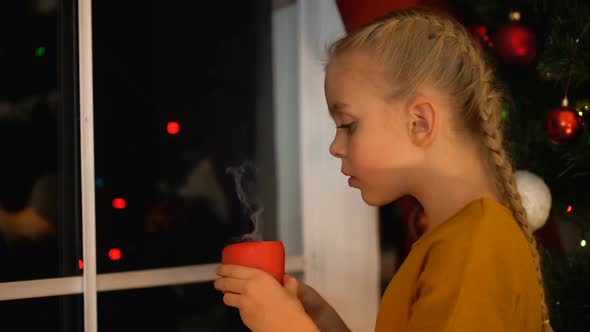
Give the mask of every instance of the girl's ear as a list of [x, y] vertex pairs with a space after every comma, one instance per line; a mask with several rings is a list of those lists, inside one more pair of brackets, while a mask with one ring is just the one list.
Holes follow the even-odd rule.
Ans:
[[432, 100], [424, 97], [416, 97], [408, 102], [408, 134], [413, 144], [419, 147], [427, 147], [431, 145], [435, 138], [437, 131], [439, 116], [438, 111], [434, 106]]

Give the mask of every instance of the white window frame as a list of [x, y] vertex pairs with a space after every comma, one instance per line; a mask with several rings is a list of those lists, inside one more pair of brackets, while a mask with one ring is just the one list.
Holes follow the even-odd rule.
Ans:
[[[284, 116], [294, 109], [298, 114], [299, 122], [295, 137], [298, 146], [299, 170], [302, 236], [289, 234], [298, 233], [289, 220], [279, 220], [279, 234], [285, 241], [289, 252], [301, 253], [299, 242], [303, 242], [303, 256], [287, 256], [285, 269], [290, 273], [304, 273], [305, 281], [313, 286], [339, 311], [353, 331], [373, 331], [379, 296], [379, 260], [377, 228], [377, 210], [363, 205], [358, 194], [345, 186], [343, 177], [339, 175], [339, 162], [329, 155], [327, 149], [333, 133], [329, 129], [332, 124], [327, 114], [323, 93], [323, 49], [329, 41], [345, 33], [333, 0], [300, 0], [287, 6], [294, 6], [292, 21], [296, 24], [294, 60], [295, 75], [275, 76], [280, 78], [291, 77], [292, 81], [286, 83], [287, 90], [294, 86], [292, 98], [286, 98], [286, 104], [278, 103], [277, 108], [285, 106], [275, 125], [290, 123]], [[207, 264], [124, 272], [96, 274], [96, 240], [93, 120], [92, 39], [91, 0], [78, 0], [79, 44], [80, 128], [82, 199], [82, 233], [84, 266], [83, 275], [79, 276], [0, 283], [0, 301], [64, 295], [82, 294], [84, 298], [84, 332], [97, 332], [97, 292], [214, 281], [216, 264]], [[278, 144], [293, 149], [293, 142], [283, 139]], [[279, 193], [292, 182], [279, 182]], [[289, 159], [284, 159], [278, 166], [289, 164]]]

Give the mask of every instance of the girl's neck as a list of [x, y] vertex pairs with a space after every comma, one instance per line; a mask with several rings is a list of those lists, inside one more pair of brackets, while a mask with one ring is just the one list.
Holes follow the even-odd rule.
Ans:
[[419, 200], [423, 207], [427, 223], [425, 234], [430, 232], [471, 202], [484, 197], [500, 201], [495, 184], [493, 176], [480, 160], [472, 155], [462, 159], [456, 159], [461, 161], [460, 165], [447, 165], [447, 167], [440, 167], [435, 171], [428, 174], [422, 174], [414, 196]]

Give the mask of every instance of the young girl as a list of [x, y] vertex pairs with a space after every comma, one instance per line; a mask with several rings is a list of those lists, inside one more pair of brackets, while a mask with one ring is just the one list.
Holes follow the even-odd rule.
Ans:
[[[423, 206], [428, 224], [426, 232], [416, 243], [384, 294], [376, 321], [376, 331], [524, 331], [528, 332], [551, 331], [539, 265], [539, 254], [514, 182], [511, 163], [503, 146], [500, 115], [503, 104], [503, 93], [494, 80], [493, 69], [485, 62], [482, 52], [465, 28], [450, 17], [420, 9], [400, 11], [376, 21], [337, 41], [331, 48], [325, 83], [327, 104], [338, 129], [329, 152], [342, 161], [342, 173], [349, 177], [349, 185], [359, 189], [365, 202], [373, 207], [386, 204], [408, 194], [416, 197]], [[245, 324], [255, 332], [294, 331], [347, 331], [346, 327], [338, 315], [313, 289], [286, 275], [284, 288], [263, 271], [235, 266], [219, 266], [215, 287], [224, 292], [224, 303], [239, 309]]]

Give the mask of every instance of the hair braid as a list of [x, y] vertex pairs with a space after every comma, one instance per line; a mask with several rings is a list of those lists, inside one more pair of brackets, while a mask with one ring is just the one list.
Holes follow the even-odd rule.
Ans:
[[514, 180], [512, 164], [503, 145], [502, 134], [500, 127], [493, 124], [498, 121], [492, 118], [499, 118], [497, 111], [489, 112], [490, 106], [486, 104], [480, 104], [480, 114], [482, 133], [484, 137], [483, 143], [489, 152], [490, 157], [496, 169], [497, 182], [498, 188], [503, 195], [509, 208], [512, 210], [514, 217], [530, 245], [531, 253], [534, 261], [541, 293], [541, 303], [543, 319], [543, 327], [546, 332], [552, 331], [549, 321], [549, 315], [544, 288], [543, 276], [542, 276], [540, 255], [538, 251], [537, 242], [529, 225], [527, 218], [526, 212], [524, 208]]
[[473, 97], [474, 95], [473, 105], [479, 118], [479, 125], [483, 139], [483, 144], [488, 152], [488, 156], [496, 170], [496, 183], [498, 188], [529, 244], [534, 261], [541, 294], [541, 304], [543, 319], [543, 332], [549, 332], [553, 331], [549, 321], [549, 313], [547, 305], [541, 266], [541, 261], [536, 239], [529, 225], [526, 212], [524, 208], [514, 179], [512, 163], [504, 147], [503, 134], [501, 120], [501, 108], [503, 104], [503, 93], [495, 84], [493, 70], [484, 60], [480, 49], [476, 47], [464, 28], [460, 28], [462, 33], [453, 35], [460, 36], [456, 42], [464, 45], [465, 54], [469, 58], [468, 63], [474, 64], [475, 78], [479, 84], [474, 86]]

